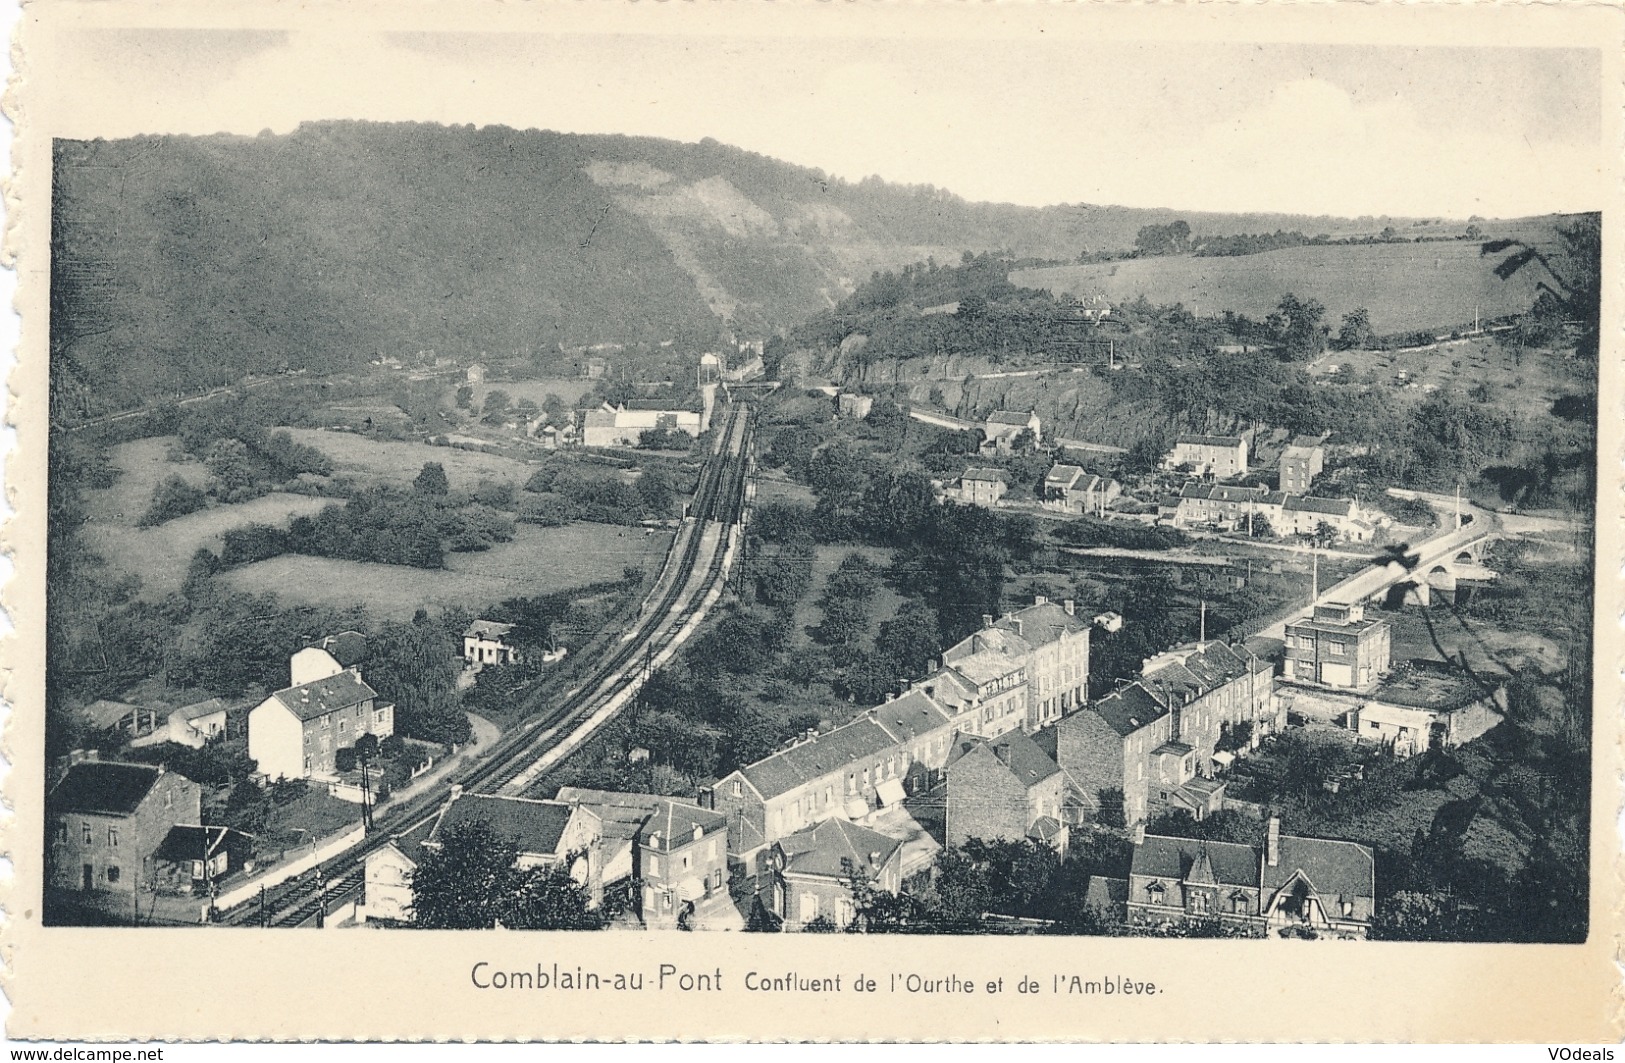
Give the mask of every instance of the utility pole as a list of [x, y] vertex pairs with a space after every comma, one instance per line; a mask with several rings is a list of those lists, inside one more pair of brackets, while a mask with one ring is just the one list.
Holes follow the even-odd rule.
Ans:
[[1204, 598], [1200, 603], [1199, 638], [1199, 643], [1205, 645], [1206, 639], [1206, 604]]
[[316, 896], [317, 905], [315, 916], [315, 922], [316, 928], [321, 929], [325, 927], [325, 880], [322, 867], [319, 863], [315, 868]]

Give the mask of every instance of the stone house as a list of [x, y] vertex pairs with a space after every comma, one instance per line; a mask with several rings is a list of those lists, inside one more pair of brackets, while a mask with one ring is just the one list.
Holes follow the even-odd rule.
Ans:
[[1306, 495], [1309, 491], [1313, 481], [1324, 469], [1324, 450], [1317, 439], [1310, 437], [1298, 437], [1285, 447], [1280, 457], [1278, 486], [1281, 491], [1289, 494]]
[[1017, 841], [1029, 838], [1049, 845], [1064, 855], [1067, 844], [1067, 830], [1062, 821], [1066, 779], [1058, 764], [1024, 733], [1018, 731], [993, 739], [956, 735], [954, 753], [947, 768], [946, 840], [949, 846], [961, 845], [968, 839]]
[[1031, 431], [1034, 445], [1042, 444], [1042, 433], [1041, 420], [1035, 411], [1021, 412], [999, 410], [989, 415], [984, 426], [984, 448], [1008, 454], [1013, 448], [1016, 438], [1024, 431]]
[[377, 701], [377, 694], [353, 668], [337, 674], [277, 691], [251, 710], [248, 716], [249, 753], [258, 763], [259, 774], [268, 779], [309, 777], [334, 773], [337, 750], [352, 747], [364, 733], [382, 739], [394, 733], [394, 705]]
[[972, 692], [969, 701], [955, 716], [958, 729], [983, 737], [993, 737], [1024, 726], [1028, 717], [1029, 696], [1027, 666], [1034, 647], [1014, 631], [993, 626], [991, 616], [985, 616], [983, 629], [943, 653], [943, 669], [952, 672], [954, 681]]
[[765, 907], [783, 919], [784, 931], [798, 931], [821, 917], [829, 919], [839, 930], [850, 927], [858, 915], [850, 884], [855, 874], [867, 878], [876, 889], [893, 894], [900, 892], [902, 842], [839, 818], [823, 821], [776, 841], [769, 853], [766, 870], [759, 880], [759, 898]]
[[1119, 792], [1124, 825], [1131, 830], [1145, 822], [1151, 811], [1150, 801], [1152, 752], [1174, 740], [1172, 714], [1141, 683], [1133, 683], [1091, 703], [1088, 707], [1063, 717], [1056, 725], [1056, 759], [1089, 801], [1106, 814], [1116, 811], [1110, 806], [1116, 799], [1108, 795]]
[[176, 826], [201, 824], [201, 789], [197, 783], [159, 766], [89, 759], [73, 763], [47, 794], [47, 884], [54, 888], [108, 896], [127, 895], [157, 886], [157, 854]]
[[948, 500], [992, 509], [1008, 491], [1008, 480], [1003, 470], [990, 468], [969, 468], [961, 476], [954, 487], [947, 490], [946, 495]]
[[1043, 596], [1036, 596], [1034, 604], [1006, 615], [993, 623], [992, 629], [1013, 632], [1028, 648], [1026, 662], [1027, 717], [1023, 727], [1030, 732], [1053, 723], [1066, 713], [1086, 703], [1092, 622], [1076, 615], [1075, 603], [1069, 599], [1055, 604]]
[[1175, 447], [1164, 460], [1165, 467], [1172, 469], [1187, 466], [1199, 476], [1211, 476], [1216, 479], [1225, 479], [1245, 475], [1248, 470], [1248, 439], [1244, 436], [1227, 436], [1195, 434], [1177, 436]]

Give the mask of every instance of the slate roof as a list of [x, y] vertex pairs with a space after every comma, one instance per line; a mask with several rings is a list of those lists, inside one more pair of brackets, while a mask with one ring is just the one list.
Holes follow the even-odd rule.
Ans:
[[1058, 641], [1064, 632], [1076, 633], [1089, 630], [1091, 624], [1087, 619], [1069, 614], [1062, 605], [1051, 601], [1044, 604], [1026, 607], [997, 622], [995, 628], [1013, 628], [1012, 620], [1020, 621], [1020, 636], [1031, 648]]
[[798, 874], [834, 878], [844, 882], [848, 876], [847, 866], [871, 869], [871, 874], [886, 863], [894, 852], [902, 846], [902, 841], [839, 818], [832, 818], [782, 839], [780, 843], [788, 859], [786, 870]]
[[657, 850], [666, 851], [685, 846], [693, 841], [694, 832], [697, 827], [703, 836], [726, 831], [728, 823], [726, 815], [683, 802], [663, 798], [658, 800], [653, 813], [643, 825], [642, 843]]
[[837, 771], [858, 760], [876, 755], [894, 746], [896, 742], [888, 732], [871, 718], [866, 716], [739, 769], [765, 799], [770, 799], [805, 783]]
[[1077, 465], [1057, 464], [1051, 468], [1045, 477], [1045, 486], [1056, 487], [1069, 487], [1083, 475], [1083, 469]]
[[961, 481], [984, 482], [1007, 482], [1007, 475], [1003, 470], [983, 467], [967, 468], [961, 477]]
[[1243, 441], [1240, 437], [1197, 434], [1187, 434], [1177, 437], [1176, 443], [1182, 444], [1232, 448], [1241, 445]]
[[1131, 874], [1137, 876], [1153, 876], [1185, 881], [1190, 872], [1203, 861], [1208, 881], [1218, 884], [1255, 887], [1259, 885], [1260, 852], [1253, 846], [1237, 843], [1187, 839], [1148, 834], [1132, 855]]
[[485, 620], [476, 620], [469, 625], [463, 634], [464, 638], [472, 637], [491, 640], [499, 640], [513, 629], [514, 625], [500, 622]]
[[127, 716], [139, 710], [137, 706], [130, 704], [104, 699], [92, 703], [81, 710], [81, 714], [94, 729], [103, 730], [115, 727]]
[[1166, 707], [1139, 683], [1133, 683], [1112, 693], [1091, 704], [1085, 711], [1093, 712], [1101, 717], [1120, 735], [1127, 737], [1168, 713]]
[[1367, 847], [1352, 842], [1281, 835], [1278, 864], [1273, 867], [1262, 865], [1263, 887], [1271, 891], [1281, 888], [1300, 868], [1318, 893], [1348, 898], [1375, 896], [1375, 872], [1373, 851]]
[[179, 708], [175, 712], [180, 714], [181, 718], [188, 721], [195, 720], [227, 710], [227, 703], [221, 698], [211, 698], [206, 700]]
[[870, 710], [869, 714], [872, 718], [900, 741], [907, 741], [917, 738], [921, 735], [945, 726], [949, 723], [950, 716], [934, 699], [921, 690], [914, 690]]
[[464, 793], [452, 800], [443, 810], [427, 842], [436, 843], [444, 832], [460, 824], [484, 821], [495, 834], [515, 839], [520, 854], [557, 855], [561, 838], [574, 810], [571, 805], [558, 801], [544, 801], [522, 798]]
[[939, 669], [921, 681], [919, 686], [940, 704], [955, 709], [974, 699], [976, 695], [976, 689], [950, 667]]
[[156, 859], [172, 862], [190, 861], [204, 858], [204, 848], [206, 840], [208, 856], [212, 857], [235, 836], [235, 840], [239, 843], [250, 841], [250, 836], [226, 827], [218, 826], [178, 825], [172, 827], [155, 853]]
[[359, 631], [348, 630], [322, 638], [316, 645], [330, 654], [341, 667], [346, 669], [358, 666], [366, 660], [368, 655], [368, 646], [367, 637]]
[[630, 840], [638, 837], [645, 823], [655, 812], [660, 802], [669, 799], [650, 794], [612, 791], [566, 786], [561, 788], [555, 796], [556, 801], [588, 808], [598, 816], [601, 822], [600, 832], [603, 837], [621, 840]]
[[1009, 759], [1001, 761], [1025, 788], [1030, 788], [1058, 773], [1061, 768], [1029, 736], [1019, 730], [991, 739], [967, 736], [956, 736], [955, 747], [950, 756], [949, 767], [983, 746], [996, 758], [1002, 750]]
[[335, 675], [278, 691], [273, 696], [303, 721], [315, 719], [340, 709], [347, 708], [376, 697], [376, 692], [354, 672], [346, 671]]
[[1294, 496], [1289, 496], [1282, 505], [1286, 511], [1306, 512], [1340, 516], [1349, 516], [1354, 502], [1350, 499], [1334, 499]]
[[90, 761], [73, 765], [48, 795], [48, 804], [54, 813], [67, 812], [125, 815], [135, 812], [162, 773], [157, 766], [111, 762]]
[[1129, 892], [1129, 884], [1127, 879], [1098, 875], [1091, 875], [1085, 892], [1084, 907], [1093, 909], [1113, 911], [1121, 913], [1127, 901]]
[[1030, 826], [1027, 832], [1027, 837], [1046, 843], [1052, 842], [1062, 831], [1062, 827], [1059, 821], [1049, 816], [1041, 816]]
[[988, 417], [986, 423], [992, 424], [1025, 427], [1029, 426], [1031, 420], [1034, 415], [1030, 412], [1005, 411], [1001, 410], [991, 413]]
[[1024, 665], [1023, 659], [992, 650], [982, 650], [952, 661], [952, 667], [972, 682], [979, 685], [991, 683], [1022, 669]]

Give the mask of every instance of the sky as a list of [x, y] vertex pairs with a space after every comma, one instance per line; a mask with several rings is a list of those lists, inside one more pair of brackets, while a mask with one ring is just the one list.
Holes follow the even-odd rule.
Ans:
[[852, 179], [870, 176], [946, 188], [967, 198], [1033, 205], [1076, 202], [1216, 211], [1263, 210], [1310, 214], [1487, 217], [1598, 209], [1603, 194], [1599, 53], [1576, 49], [1142, 43], [1086, 40], [836, 37], [797, 38], [519, 33], [353, 33], [167, 30], [83, 31], [79, 47], [96, 79], [116, 89], [123, 106], [116, 117], [90, 92], [66, 116], [70, 135], [287, 131], [310, 119], [421, 120], [716, 140]]

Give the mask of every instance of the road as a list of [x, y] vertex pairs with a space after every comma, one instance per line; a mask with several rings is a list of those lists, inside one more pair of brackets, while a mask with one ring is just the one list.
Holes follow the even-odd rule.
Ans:
[[683, 529], [675, 539], [664, 570], [626, 638], [608, 640], [587, 679], [560, 697], [541, 690], [525, 695], [527, 721], [472, 764], [453, 772], [429, 792], [381, 810], [373, 831], [358, 844], [324, 863], [325, 886], [319, 887], [312, 876], [292, 881], [268, 891], [263, 916], [257, 899], [224, 914], [223, 923], [250, 926], [263, 918], [272, 926], [299, 926], [313, 923], [318, 906], [330, 912], [362, 891], [365, 856], [437, 815], [453, 783], [472, 793], [516, 793], [545, 782], [548, 772], [628, 702], [655, 665], [669, 657], [720, 597], [747, 513], [746, 489], [751, 437], [748, 408], [737, 403], [729, 409]]

